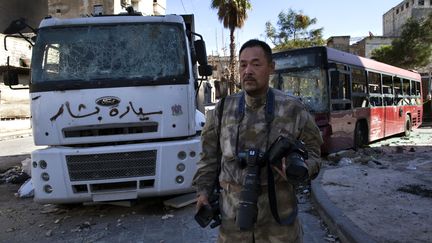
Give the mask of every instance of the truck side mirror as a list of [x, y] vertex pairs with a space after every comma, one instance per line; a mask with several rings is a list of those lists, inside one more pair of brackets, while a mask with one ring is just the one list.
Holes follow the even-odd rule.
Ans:
[[203, 77], [207, 76], [211, 76], [212, 74], [213, 69], [211, 65], [205, 64], [198, 66], [198, 71], [199, 75]]
[[207, 57], [205, 44], [204, 40], [201, 39], [199, 40], [194, 41], [194, 45], [196, 54], [196, 59], [200, 65], [204, 65], [207, 64]]
[[28, 25], [26, 23], [24, 18], [20, 18], [20, 19], [15, 20], [11, 22], [9, 26], [2, 32], [5, 34], [15, 34], [20, 32], [25, 29]]
[[19, 84], [18, 73], [14, 71], [10, 70], [7, 70], [3, 72], [3, 81], [6, 86], [18, 85]]

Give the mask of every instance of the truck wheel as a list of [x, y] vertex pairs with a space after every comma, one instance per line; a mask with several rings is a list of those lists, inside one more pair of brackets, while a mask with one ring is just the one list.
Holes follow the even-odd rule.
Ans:
[[406, 115], [405, 124], [404, 131], [404, 135], [405, 137], [409, 137], [411, 133], [412, 127], [412, 125], [411, 120], [409, 115]]
[[354, 146], [353, 146], [355, 150], [359, 150], [358, 149], [363, 147], [368, 144], [368, 135], [367, 128], [364, 122], [357, 122], [356, 125], [354, 135]]

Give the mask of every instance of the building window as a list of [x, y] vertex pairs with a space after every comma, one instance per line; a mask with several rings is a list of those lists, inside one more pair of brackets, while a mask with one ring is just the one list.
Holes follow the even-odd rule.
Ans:
[[424, 0], [419, 0], [418, 3], [419, 6], [424, 6]]
[[405, 5], [406, 9], [407, 8], [409, 7], [409, 3], [408, 1]]
[[396, 9], [396, 14], [399, 14], [399, 9]]

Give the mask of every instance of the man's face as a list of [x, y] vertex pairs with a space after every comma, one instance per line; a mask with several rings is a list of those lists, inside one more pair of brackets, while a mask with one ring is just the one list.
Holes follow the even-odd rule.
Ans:
[[274, 63], [269, 63], [265, 55], [264, 51], [261, 47], [255, 46], [257, 47], [249, 47], [244, 49], [240, 55], [240, 74], [241, 84], [243, 89], [248, 94], [252, 96], [259, 96], [265, 94], [269, 86], [269, 76], [274, 70]]

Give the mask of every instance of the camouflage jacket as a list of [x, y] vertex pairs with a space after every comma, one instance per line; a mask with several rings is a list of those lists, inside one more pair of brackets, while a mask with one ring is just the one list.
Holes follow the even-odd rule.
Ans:
[[[243, 92], [226, 97], [224, 106], [219, 139], [222, 154], [221, 161], [221, 171], [219, 177], [219, 181], [223, 181], [231, 184], [241, 185], [246, 173], [246, 169], [242, 168], [236, 159], [236, 152], [243, 152], [253, 148], [258, 149], [263, 152], [281, 135], [302, 140], [304, 142], [309, 155], [307, 162], [309, 170], [309, 175], [312, 179], [318, 174], [320, 167], [320, 146], [323, 142], [318, 128], [315, 123], [314, 119], [301, 102], [297, 98], [288, 95], [276, 89], [271, 89], [274, 94], [274, 117], [269, 125], [270, 129], [268, 129], [265, 113], [266, 96], [259, 98], [255, 98], [245, 94], [245, 105], [243, 119], [238, 120], [238, 109], [240, 97], [242, 96]], [[198, 169], [193, 180], [193, 185], [199, 194], [205, 193], [209, 195], [213, 187], [217, 173], [217, 152], [218, 116], [220, 103], [218, 103], [215, 108], [207, 113], [205, 126], [204, 126], [201, 139], [202, 145], [202, 152], [200, 161], [198, 163]], [[261, 171], [261, 185], [267, 185], [267, 170], [264, 166]], [[283, 179], [276, 173], [274, 173], [276, 183]]]

